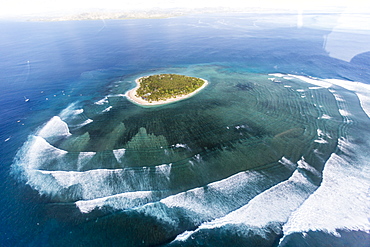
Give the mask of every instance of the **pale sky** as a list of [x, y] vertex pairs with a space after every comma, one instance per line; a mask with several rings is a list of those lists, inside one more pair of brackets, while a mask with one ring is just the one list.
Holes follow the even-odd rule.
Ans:
[[244, 0], [161, 0], [0, 0], [0, 16], [16, 16], [34, 14], [40, 14], [70, 11], [77, 10], [87, 10], [93, 8], [122, 10], [127, 11], [135, 9], [150, 9], [155, 7], [164, 9], [176, 7], [181, 8], [198, 8], [221, 7], [241, 8], [248, 7], [255, 7], [279, 9], [300, 10], [312, 9], [331, 10], [338, 7], [342, 9], [351, 9], [360, 12], [370, 12], [370, 1], [362, 0], [274, 0], [260, 0], [256, 1]]

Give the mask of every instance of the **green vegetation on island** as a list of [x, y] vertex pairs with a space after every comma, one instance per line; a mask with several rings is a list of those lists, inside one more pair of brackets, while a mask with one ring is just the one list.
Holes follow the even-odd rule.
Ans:
[[165, 100], [179, 96], [186, 95], [191, 93], [200, 88], [205, 82], [203, 79], [181, 75], [175, 74], [161, 74], [157, 75], [153, 75], [146, 77], [139, 78], [140, 87], [136, 92], [136, 96], [150, 102], [154, 101]]

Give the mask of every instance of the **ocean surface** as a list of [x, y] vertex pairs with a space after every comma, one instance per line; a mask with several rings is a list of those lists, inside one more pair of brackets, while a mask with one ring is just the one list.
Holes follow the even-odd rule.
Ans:
[[[53, 22], [0, 22], [0, 117], [0, 201], [0, 246], [300, 246], [370, 246], [370, 43], [369, 16], [336, 14], [258, 14], [202, 15], [161, 19], [111, 20]], [[127, 100], [125, 93], [135, 86], [135, 78], [158, 73], [174, 73], [203, 78], [209, 81], [209, 85], [196, 95], [185, 100], [157, 107], [141, 107]]]

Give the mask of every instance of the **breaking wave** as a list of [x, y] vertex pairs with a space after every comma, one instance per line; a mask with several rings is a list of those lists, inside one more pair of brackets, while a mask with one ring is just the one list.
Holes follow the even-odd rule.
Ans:
[[[122, 230], [131, 225], [121, 218], [143, 223], [135, 225], [131, 236], [130, 243], [143, 245], [164, 244], [171, 246], [186, 246], [239, 243], [267, 246], [280, 242], [282, 246], [294, 245], [294, 235], [319, 231], [336, 236], [340, 235], [339, 230], [370, 232], [368, 195], [370, 186], [368, 152], [370, 132], [362, 126], [369, 126], [369, 104], [368, 85], [336, 80], [324, 80], [303, 76], [279, 74], [261, 75], [254, 74], [226, 75], [214, 69], [207, 72], [213, 76], [210, 89], [192, 98], [169, 106], [146, 109], [132, 104], [118, 92], [91, 103], [76, 103], [69, 106], [31, 135], [18, 152], [12, 168], [12, 173], [52, 202], [62, 205], [74, 205], [79, 211], [80, 217], [86, 215], [102, 222], [121, 220]], [[157, 225], [155, 229], [163, 229], [161, 234], [139, 234], [147, 228], [147, 224]], [[101, 212], [110, 217], [101, 217], [95, 212]], [[118, 238], [109, 233], [109, 226], [107, 237]], [[94, 231], [103, 230], [101, 224]]]

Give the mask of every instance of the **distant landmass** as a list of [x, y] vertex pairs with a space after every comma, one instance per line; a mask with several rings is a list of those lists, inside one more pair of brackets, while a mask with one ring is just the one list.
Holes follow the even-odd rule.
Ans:
[[124, 10], [93, 9], [73, 12], [49, 13], [44, 15], [32, 16], [28, 17], [28, 21], [61, 21], [84, 20], [93, 20], [116, 19], [157, 19], [199, 14], [226, 13], [277, 13], [275, 12], [287, 13], [291, 12], [291, 10], [268, 8], [260, 8], [252, 7], [246, 8], [218, 7], [213, 8], [154, 8], [150, 9]]
[[29, 21], [60, 21], [83, 20], [89, 20], [112, 19], [156, 19], [173, 17], [189, 14], [179, 10], [175, 11], [153, 10], [149, 10], [127, 11], [128, 12], [122, 11], [116, 11], [96, 10], [91, 11], [87, 11], [79, 13], [71, 13], [57, 14], [30, 18]]

